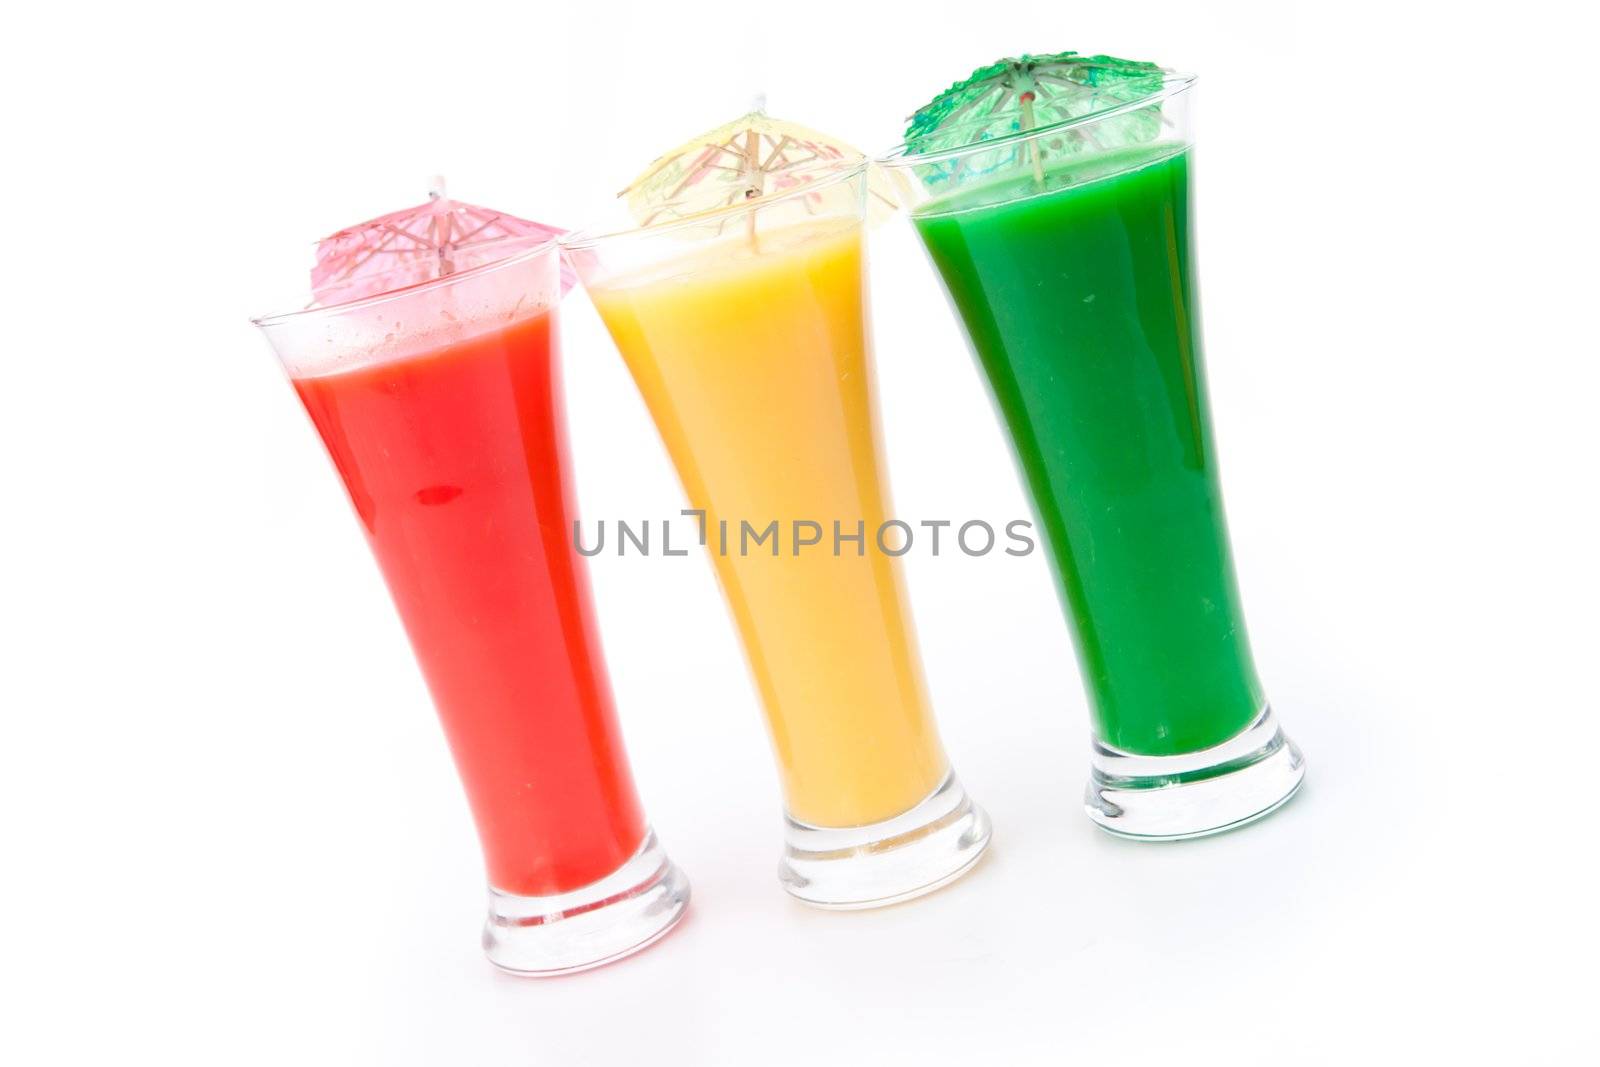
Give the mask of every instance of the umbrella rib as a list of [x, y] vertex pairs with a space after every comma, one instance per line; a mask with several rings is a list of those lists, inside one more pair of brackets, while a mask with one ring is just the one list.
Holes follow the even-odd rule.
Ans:
[[474, 229], [461, 235], [455, 242], [458, 246], [471, 240], [500, 221], [501, 216], [496, 214], [483, 221]]
[[677, 198], [696, 179], [700, 169], [708, 166], [707, 161], [710, 157], [708, 152], [703, 151], [694, 164], [689, 167], [684, 177], [666, 198], [669, 203]]
[[775, 145], [765, 161], [759, 164], [762, 171], [768, 171], [772, 169], [772, 164], [774, 160], [779, 159], [785, 147], [791, 143], [792, 139], [789, 134], [785, 134]]
[[[463, 236], [458, 238], [458, 242], [482, 232], [501, 223], [503, 217], [501, 213], [495, 212], [483, 212], [479, 213], [464, 213], [462, 217], [467, 224], [476, 223], [476, 226]], [[458, 223], [457, 228], [458, 232], [465, 231], [466, 227]]]
[[786, 169], [791, 169], [809, 163], [818, 161], [821, 157], [814, 151], [806, 155], [779, 160], [777, 166], [766, 166], [762, 168], [764, 172], [773, 173]]
[[404, 229], [385, 222], [381, 227], [394, 237], [402, 238], [412, 242], [415, 250], [425, 250], [431, 247], [428, 241]]
[[[395, 254], [403, 254], [416, 251], [428, 251], [431, 246], [425, 239], [421, 238], [409, 231], [385, 222], [381, 228], [387, 233], [384, 239], [374, 250], [374, 254], [384, 251], [391, 251]], [[393, 249], [387, 247], [397, 239], [410, 243], [408, 247]]]
[[[988, 86], [981, 92], [952, 112], [948, 126], [991, 117], [998, 108], [998, 101], [1003, 99], [1007, 91], [1002, 85]], [[984, 104], [990, 105], [985, 109]], [[964, 116], [959, 119], [955, 116]]]
[[711, 147], [716, 151], [732, 157], [742, 162], [746, 159], [743, 151], [724, 144], [719, 144]]
[[374, 246], [362, 249], [360, 254], [333, 280], [337, 282], [348, 279], [360, 268], [385, 249], [387, 245], [393, 238], [394, 230], [390, 228], [390, 233], [384, 236], [383, 240]]

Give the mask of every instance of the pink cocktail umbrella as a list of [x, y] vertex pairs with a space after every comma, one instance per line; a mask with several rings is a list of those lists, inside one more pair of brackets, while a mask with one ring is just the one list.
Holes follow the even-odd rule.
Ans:
[[[435, 179], [427, 203], [376, 218], [340, 231], [318, 242], [311, 278], [314, 303], [324, 306], [339, 304], [441, 278], [499, 260], [561, 235], [565, 230], [446, 198], [442, 179]], [[576, 282], [576, 275], [563, 258], [560, 267], [563, 294]]]

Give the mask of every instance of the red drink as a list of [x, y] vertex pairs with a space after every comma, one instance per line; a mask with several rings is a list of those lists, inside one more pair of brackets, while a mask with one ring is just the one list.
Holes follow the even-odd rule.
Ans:
[[596, 629], [584, 562], [569, 541], [575, 515], [564, 436], [552, 311], [407, 358], [293, 381], [352, 497], [431, 690], [474, 812], [493, 887], [520, 895], [552, 895], [586, 885], [616, 869], [640, 847], [646, 827], [623, 749]]

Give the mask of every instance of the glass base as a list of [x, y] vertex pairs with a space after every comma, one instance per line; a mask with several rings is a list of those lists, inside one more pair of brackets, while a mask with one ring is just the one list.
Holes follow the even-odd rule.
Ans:
[[488, 917], [483, 934], [483, 948], [490, 962], [502, 970], [521, 976], [556, 976], [596, 967], [639, 951], [666, 934], [682, 918], [691, 893], [686, 877], [669, 859], [650, 829], [638, 852], [612, 874], [578, 890], [553, 896], [522, 896], [490, 888]]
[[1198, 752], [1166, 757], [1143, 756], [1118, 750], [1094, 741], [1085, 805], [1088, 815], [1100, 828], [1119, 836], [1144, 840], [1178, 840], [1208, 835], [1241, 826], [1270, 814], [1293, 796], [1304, 780], [1304, 756], [1282, 731], [1269, 705], [1251, 725], [1227, 742]]
[[801, 901], [823, 908], [841, 910], [873, 908], [915, 898], [946, 885], [970, 870], [990, 844], [991, 826], [988, 816], [966, 795], [952, 771], [930, 796], [902, 815], [870, 825], [845, 828], [816, 827], [786, 818], [784, 855], [778, 871], [783, 888]]

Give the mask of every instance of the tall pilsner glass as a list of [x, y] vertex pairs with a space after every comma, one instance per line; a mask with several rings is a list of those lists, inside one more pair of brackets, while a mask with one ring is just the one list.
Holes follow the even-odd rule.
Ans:
[[871, 907], [926, 893], [968, 870], [989, 843], [989, 822], [961, 789], [943, 750], [931, 710], [898, 563], [876, 538], [890, 512], [875, 415], [864, 289], [865, 164], [850, 164], [792, 190], [663, 225], [565, 239], [568, 251], [647, 403], [695, 510], [759, 687], [784, 791], [786, 814], [781, 884], [797, 898], [828, 908]]
[[1302, 756], [1281, 731], [1256, 673], [1234, 576], [1204, 376], [1193, 236], [1191, 75], [1160, 75], [1146, 97], [1074, 120], [931, 152], [909, 142], [881, 161], [916, 202], [911, 218], [963, 322], [1031, 492], [1071, 624], [1094, 725], [1087, 811], [1106, 830], [1135, 838], [1174, 839], [1214, 833], [1268, 814], [1296, 791], [1305, 772]]
[[688, 900], [688, 885], [647, 826], [629, 769], [599, 641], [584, 562], [567, 537], [576, 513], [559, 383], [558, 249], [548, 241], [498, 262], [367, 299], [259, 320], [337, 467], [394, 599], [439, 713], [475, 818], [488, 870], [489, 910], [483, 945], [491, 962], [516, 974], [556, 974], [597, 965], [646, 946], [677, 922]]

